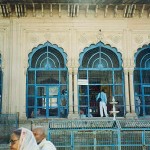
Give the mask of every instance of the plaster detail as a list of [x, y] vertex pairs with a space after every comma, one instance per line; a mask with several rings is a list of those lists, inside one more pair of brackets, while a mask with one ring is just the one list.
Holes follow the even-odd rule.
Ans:
[[122, 50], [123, 49], [122, 46], [122, 33], [117, 33], [112, 31], [112, 33], [103, 31], [83, 31], [79, 32], [78, 30], [77, 35], [78, 33], [78, 39], [77, 39], [79, 44], [78, 47], [80, 50], [80, 52], [82, 52], [84, 48], [89, 46], [91, 44], [95, 44], [101, 41], [105, 44], [108, 44], [112, 46], [112, 47], [116, 47], [118, 50]]
[[143, 43], [144, 39], [143, 36], [139, 35], [136, 35], [134, 41], [135, 39], [135, 43], [139, 44]]
[[[142, 47], [145, 44], [150, 44], [150, 20], [141, 18], [140, 21], [136, 19], [128, 20], [124, 19], [120, 20], [115, 18], [111, 19], [109, 17], [106, 19], [100, 20], [99, 13], [97, 19], [96, 17], [91, 19], [91, 15], [85, 18], [81, 15], [77, 18], [58, 18], [55, 13], [52, 19], [37, 18], [31, 17], [21, 18], [11, 18], [7, 20], [1, 18], [0, 25], [0, 51], [2, 58], [2, 69], [4, 73], [3, 92], [3, 113], [13, 113], [19, 111], [21, 116], [25, 116], [25, 110], [26, 106], [25, 102], [26, 98], [26, 73], [28, 66], [28, 54], [33, 51], [31, 50], [35, 47], [48, 41], [53, 44], [57, 44], [59, 47], [63, 48], [67, 55], [68, 61], [67, 65], [70, 77], [70, 81], [74, 80], [75, 98], [76, 113], [77, 113], [78, 101], [77, 76], [79, 64], [79, 55], [84, 49], [92, 44], [95, 44], [101, 41], [105, 44], [109, 44], [113, 47], [117, 48], [118, 52], [122, 53], [124, 72], [126, 76], [126, 82], [128, 82], [128, 78], [127, 76], [129, 71], [131, 80], [133, 75], [134, 61], [134, 55], [138, 48]], [[128, 86], [132, 87], [132, 83], [129, 83], [125, 86], [127, 90], [126, 95], [128, 94]], [[72, 79], [73, 72], [75, 76], [75, 79]], [[124, 27], [120, 27], [120, 23], [122, 23]], [[72, 94], [70, 94], [70, 100], [72, 100]], [[72, 85], [70, 85], [70, 92], [72, 89]], [[133, 94], [133, 90], [131, 87], [130, 89]], [[135, 26], [131, 25], [135, 23], [137, 24]], [[121, 14], [117, 14], [116, 18], [117, 17]], [[28, 22], [31, 20], [30, 24]], [[101, 32], [99, 31], [101, 28]]]

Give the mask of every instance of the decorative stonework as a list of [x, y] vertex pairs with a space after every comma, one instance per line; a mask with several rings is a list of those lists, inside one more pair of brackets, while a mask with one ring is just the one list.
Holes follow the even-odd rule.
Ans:
[[45, 39], [51, 39], [51, 34], [49, 33], [45, 33], [44, 36]]
[[36, 43], [40, 40], [38, 40], [38, 35], [37, 34], [33, 34], [32, 32], [32, 34], [29, 40], [30, 40], [31, 43]]
[[95, 37], [97, 42], [102, 41], [103, 41], [104, 37], [103, 31], [102, 33], [101, 31], [97, 33], [96, 32]]
[[143, 40], [143, 36], [139, 35], [136, 35], [134, 38], [134, 40], [136, 44], [140, 44], [143, 43], [144, 39]]
[[86, 33], [81, 33], [79, 36], [79, 40], [78, 38], [79, 43], [84, 44], [82, 45], [86, 45], [88, 42], [88, 37]]
[[79, 66], [78, 60], [74, 59], [72, 59], [72, 68], [78, 68]]
[[122, 38], [120, 34], [116, 35], [109, 35], [107, 38], [111, 40], [114, 44], [118, 44], [121, 40], [121, 38]]

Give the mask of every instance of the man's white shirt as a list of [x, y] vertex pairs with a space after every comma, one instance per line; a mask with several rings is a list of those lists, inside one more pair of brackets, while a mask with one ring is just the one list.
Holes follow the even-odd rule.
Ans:
[[43, 139], [39, 145], [38, 145], [40, 150], [56, 150], [56, 148], [52, 142], [48, 141], [45, 139]]

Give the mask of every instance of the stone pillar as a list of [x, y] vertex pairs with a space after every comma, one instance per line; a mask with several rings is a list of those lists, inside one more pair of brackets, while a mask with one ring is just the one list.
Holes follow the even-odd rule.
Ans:
[[129, 74], [130, 88], [130, 94], [131, 108], [131, 113], [135, 113], [135, 109], [134, 98], [134, 91], [133, 78], [133, 69], [131, 69], [129, 70]]
[[133, 69], [130, 69], [129, 72], [129, 79], [130, 93], [129, 91], [130, 95], [130, 101], [131, 107], [130, 105], [131, 109], [131, 112], [129, 116], [127, 117], [133, 118], [137, 118], [137, 114], [135, 113], [135, 109], [134, 96], [134, 91], [133, 78]]
[[129, 82], [128, 75], [128, 70], [126, 69], [124, 70], [125, 78], [125, 91], [126, 105], [126, 112], [127, 114], [130, 113], [130, 108], [129, 95], [129, 86], [128, 82], [129, 84], [128, 80]]
[[71, 118], [73, 114], [73, 98], [72, 85], [72, 68], [68, 68], [69, 74], [69, 111], [68, 118]]
[[74, 115], [75, 117], [79, 117], [78, 110], [78, 91], [77, 80], [78, 68], [74, 68]]

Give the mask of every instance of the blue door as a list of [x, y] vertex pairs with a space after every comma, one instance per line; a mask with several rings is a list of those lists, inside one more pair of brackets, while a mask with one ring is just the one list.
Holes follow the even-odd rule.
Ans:
[[142, 108], [142, 112], [144, 116], [149, 115], [150, 115], [150, 85], [143, 85], [143, 86], [142, 90], [143, 88], [142, 93], [142, 105], [143, 103]]
[[[141, 100], [140, 107], [140, 111], [139, 116], [145, 116], [150, 115], [150, 45], [144, 45], [142, 48], [138, 49], [136, 53], [135, 54], [135, 61], [134, 78], [134, 89], [135, 95], [137, 95], [140, 99]], [[137, 106], [136, 104], [135, 102], [135, 106]]]
[[112, 101], [113, 96], [118, 103], [117, 106], [117, 110], [120, 112], [116, 115], [121, 116], [121, 117], [125, 115], [125, 105], [124, 84], [124, 71], [123, 73], [121, 54], [117, 52], [117, 49], [111, 47], [100, 42], [95, 45], [91, 45], [90, 47], [84, 49], [82, 53], [80, 53], [80, 66], [78, 72], [78, 79], [84, 80], [88, 80], [86, 85], [78, 85], [79, 101], [79, 109], [80, 113], [84, 113], [87, 117], [98, 117], [100, 116], [99, 109], [99, 105], [96, 101], [96, 98], [100, 90], [104, 89], [107, 96], [107, 108], [108, 114], [111, 109], [112, 109], [112, 105], [108, 102]]
[[66, 53], [63, 52], [63, 49], [59, 48], [55, 45], [50, 44], [52, 43], [47, 42], [43, 45], [41, 45], [33, 49], [32, 53], [29, 54], [29, 66], [27, 72], [27, 79], [26, 100], [26, 113], [28, 118], [46, 117], [67, 117], [68, 113], [68, 70], [66, 66], [66, 61], [67, 63], [66, 57], [67, 57]]
[[59, 104], [59, 87], [57, 86], [37, 86], [36, 91], [36, 95], [37, 95], [36, 99], [37, 105], [37, 110], [36, 108], [37, 113], [34, 113], [37, 115], [34, 117], [57, 117], [59, 116], [59, 112], [58, 108]]

